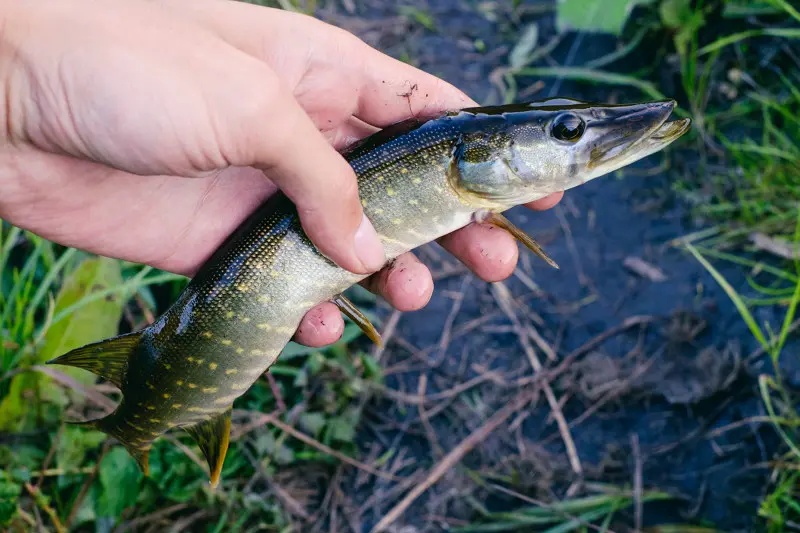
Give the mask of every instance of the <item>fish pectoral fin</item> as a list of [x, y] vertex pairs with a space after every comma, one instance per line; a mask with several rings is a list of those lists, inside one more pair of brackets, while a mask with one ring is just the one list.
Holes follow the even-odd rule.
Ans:
[[191, 426], [184, 427], [185, 431], [190, 434], [199, 446], [207, 461], [209, 467], [211, 488], [215, 488], [218, 485], [222, 468], [229, 445], [231, 422], [231, 406], [225, 411], [215, 415], [206, 420]]
[[535, 254], [554, 268], [559, 269], [558, 265], [553, 259], [549, 257], [539, 244], [530, 236], [517, 227], [509, 220], [504, 216], [498, 213], [486, 211], [480, 214], [479, 221], [491, 224], [506, 230], [514, 236], [519, 241]]
[[331, 300], [340, 310], [344, 314], [354, 322], [367, 336], [370, 340], [380, 347], [383, 346], [381, 337], [378, 331], [366, 316], [347, 298], [342, 294], [338, 294]]
[[47, 364], [57, 364], [76, 367], [89, 371], [107, 380], [121, 389], [123, 381], [128, 369], [129, 358], [139, 344], [143, 332], [139, 331], [118, 336], [78, 348], [47, 362]]

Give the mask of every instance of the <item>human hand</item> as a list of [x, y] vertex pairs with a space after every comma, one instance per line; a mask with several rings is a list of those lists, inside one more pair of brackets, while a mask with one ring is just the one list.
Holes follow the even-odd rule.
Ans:
[[[476, 105], [467, 96], [444, 82], [374, 50], [350, 34], [306, 16], [224, 0], [161, 1], [119, 0], [91, 3], [80, 0], [41, 0], [33, 4], [17, 0], [4, 0], [0, 38], [0, 114], [6, 127], [0, 134], [0, 217], [55, 242], [191, 276], [245, 217], [279, 187], [296, 203], [306, 233], [323, 252], [348, 271], [373, 273], [384, 263], [380, 244], [362, 212], [352, 169], [335, 151], [379, 128], [411, 116]], [[485, 281], [509, 277], [517, 262], [517, 245], [507, 232], [481, 225], [471, 225], [438, 241]], [[434, 288], [429, 270], [409, 253], [363, 282], [401, 310], [415, 310], [426, 304]], [[344, 328], [341, 316], [334, 305], [325, 303], [308, 312], [294, 340], [318, 347], [336, 341]], [[535, 209], [549, 208], [561, 198], [559, 193], [530, 205]]]

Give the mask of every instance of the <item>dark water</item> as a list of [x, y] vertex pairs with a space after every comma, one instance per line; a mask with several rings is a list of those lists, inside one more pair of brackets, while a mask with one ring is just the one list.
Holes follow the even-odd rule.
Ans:
[[[581, 422], [570, 430], [586, 480], [631, 487], [638, 462], [644, 488], [668, 491], [678, 499], [644, 507], [643, 524], [677, 523], [710, 524], [724, 531], [750, 531], [770, 473], [765, 466], [779, 447], [770, 425], [740, 421], [765, 414], [757, 389], [757, 374], [771, 370], [763, 356], [749, 357], [757, 347], [735, 308], [719, 286], [693, 257], [668, 242], [702, 228], [670, 187], [676, 175], [694, 172], [692, 146], [672, 152], [669, 172], [642, 172], [660, 165], [664, 155], [655, 155], [622, 176], [606, 176], [569, 192], [558, 208], [542, 213], [513, 209], [508, 217], [540, 241], [562, 270], [554, 270], [524, 251], [520, 267], [525, 279], [513, 277], [504, 283], [520, 305], [516, 309], [523, 323], [555, 350], [559, 359], [605, 333], [620, 328], [575, 359], [568, 369], [550, 382], [568, 420]], [[415, 396], [421, 375], [427, 376], [427, 395], [450, 389], [491, 370], [508, 380], [533, 375], [525, 350], [489, 284], [458, 274], [439, 280], [431, 303], [422, 311], [403, 315], [381, 363], [385, 368], [407, 367], [389, 374], [386, 385]], [[394, 20], [395, 7], [380, 3], [351, 15], [325, 13], [322, 17], [349, 28], [374, 45], [398, 57], [409, 57], [422, 69], [441, 76], [483, 103], [497, 103], [500, 96], [489, 79], [495, 69], [506, 63], [516, 35], [531, 21], [538, 20], [541, 44], [554, 35], [552, 14], [511, 21], [497, 5], [449, 1], [428, 2], [426, 9], [434, 21], [435, 32]], [[440, 517], [471, 521], [479, 516], [468, 500], [475, 499], [493, 511], [510, 510], [526, 504], [501, 492], [477, 486], [464, 472], [465, 467], [480, 473], [484, 480], [500, 475], [506, 487], [540, 500], [561, 497], [576, 480], [548, 403], [543, 398], [496, 429], [464, 458], [461, 464], [415, 502], [395, 525], [440, 532]], [[399, 473], [430, 467], [520, 391], [487, 381], [464, 393], [424, 424], [416, 407], [378, 398], [369, 405], [359, 439], [365, 451], [401, 450], [416, 462]], [[405, 492], [388, 493], [394, 483], [353, 475], [344, 491], [357, 503], [375, 494], [378, 502], [353, 518], [367, 532]], [[558, 64], [579, 65], [614, 49], [614, 40], [604, 36], [567, 37], [552, 53]], [[641, 99], [636, 93], [555, 80], [542, 80], [545, 84], [530, 99], [556, 95], [596, 101]], [[657, 282], [635, 274], [623, 264], [633, 256], [659, 268], [667, 279]], [[714, 264], [737, 290], [749, 293], [744, 271], [721, 261]], [[787, 379], [800, 386], [798, 358], [784, 357]], [[778, 328], [783, 316], [769, 309], [759, 309], [755, 317]], [[452, 323], [451, 339], [444, 351], [437, 350], [449, 319]], [[620, 513], [618, 531], [633, 524], [633, 513], [627, 510]], [[442, 271], [442, 262], [434, 254], [421, 255], [434, 271]], [[558, 366], [532, 341], [539, 358], [546, 367]], [[631, 61], [642, 63], [652, 59], [644, 48]], [[460, 307], [453, 316], [454, 294], [461, 294]], [[483, 318], [482, 322], [461, 336], [458, 331]], [[636, 316], [640, 325], [619, 327]], [[484, 53], [475, 52], [476, 40], [483, 42]]]

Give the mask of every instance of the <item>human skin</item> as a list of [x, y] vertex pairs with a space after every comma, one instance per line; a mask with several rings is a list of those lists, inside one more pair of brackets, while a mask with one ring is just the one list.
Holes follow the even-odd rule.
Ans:
[[[304, 229], [316, 246], [340, 266], [360, 274], [376, 273], [362, 283], [404, 312], [419, 309], [427, 303], [434, 287], [429, 271], [411, 252], [386, 265], [377, 236], [361, 210], [354, 172], [337, 151], [358, 139], [399, 120], [477, 104], [448, 83], [380, 53], [347, 32], [307, 16], [225, 0], [108, 0], [90, 3], [85, 0], [0, 0], [0, 121], [0, 218], [58, 243], [191, 276], [240, 222], [279, 187], [297, 206]], [[516, 266], [519, 251], [512, 236], [500, 228], [474, 223], [437, 241], [485, 281], [508, 278]], [[294, 339], [308, 346], [322, 346], [338, 340], [345, 326], [336, 306], [325, 302], [308, 312]], [[548, 209], [560, 200], [561, 192], [528, 205], [535, 210]]]

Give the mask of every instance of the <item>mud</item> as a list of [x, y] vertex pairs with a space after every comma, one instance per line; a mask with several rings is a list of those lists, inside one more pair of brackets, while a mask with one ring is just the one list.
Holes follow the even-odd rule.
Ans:
[[[426, 472], [509, 400], [535, 387], [523, 381], [534, 374], [530, 352], [547, 369], [557, 369], [566, 358], [571, 362], [548, 382], [559, 402], [577, 453], [571, 460], [544, 394], [493, 432], [395, 522], [395, 531], [445, 531], [450, 526], [478, 521], [480, 505], [493, 512], [530, 505], [492, 486], [499, 484], [525, 496], [548, 501], [583, 492], [592, 481], [631, 487], [639, 474], [644, 488], [669, 491], [676, 499], [643, 507], [643, 525], [671, 523], [710, 524], [724, 531], [750, 531], [769, 478], [767, 463], [779, 447], [769, 423], [746, 421], [765, 414], [757, 389], [757, 375], [771, 369], [728, 297], [700, 264], [671, 241], [703, 228], [693, 220], [690, 209], [671, 189], [675, 176], [693, 172], [691, 147], [671, 153], [668, 171], [655, 171], [665, 156], [657, 155], [618, 176], [607, 176], [568, 192], [562, 204], [547, 212], [535, 213], [519, 208], [507, 213], [510, 219], [534, 236], [562, 267], [556, 271], [523, 250], [519, 273], [496, 288], [465, 273], [435, 244], [419, 254], [438, 276], [434, 298], [424, 310], [402, 315], [380, 362], [387, 370], [386, 387], [413, 397], [434, 396], [420, 406], [378, 393], [368, 405], [358, 439], [365, 455], [378, 456], [392, 448], [410, 459], [397, 473]], [[506, 65], [517, 35], [534, 20], [539, 24], [539, 43], [546, 43], [556, 35], [551, 13], [537, 14], [537, 3], [525, 3], [529, 14], [515, 21], [497, 4], [445, 1], [424, 4], [435, 30], [397, 16], [395, 5], [363, 2], [353, 14], [341, 9], [319, 15], [351, 30], [375, 46], [452, 82], [483, 104], [502, 102], [496, 68]], [[356, 502], [372, 501], [366, 508], [351, 509], [351, 527], [367, 532], [406, 493], [390, 481], [354, 475], [345, 478], [342, 490]], [[598, 101], [642, 99], [637, 93], [557, 80], [530, 80], [517, 89], [531, 99], [555, 95]], [[566, 36], [551, 54], [556, 64], [578, 66], [615, 49], [611, 37]], [[714, 262], [735, 288], [747, 292], [746, 273], [736, 266]], [[800, 362], [784, 357], [786, 381], [800, 386]], [[784, 317], [773, 310], [760, 307], [755, 318], [778, 326]], [[618, 513], [614, 523], [620, 532], [636, 523], [631, 509]], [[664, 275], [653, 275], [629, 265], [643, 263]], [[651, 61], [645, 49], [633, 61]], [[501, 304], [510, 297], [513, 317]], [[380, 308], [381, 317], [391, 319], [391, 310]], [[576, 458], [583, 475], [574, 473]]]

